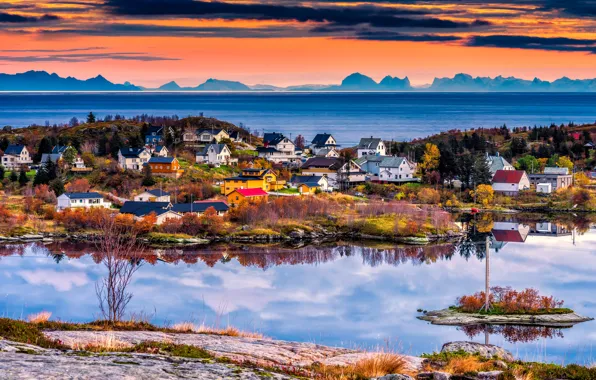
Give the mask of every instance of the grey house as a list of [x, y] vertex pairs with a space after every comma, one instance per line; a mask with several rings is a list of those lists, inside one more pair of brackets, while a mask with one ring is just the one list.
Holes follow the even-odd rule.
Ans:
[[550, 184], [552, 191], [567, 188], [573, 184], [573, 176], [569, 173], [567, 168], [551, 167], [546, 167], [543, 173], [529, 174], [530, 183], [535, 186], [539, 184]]

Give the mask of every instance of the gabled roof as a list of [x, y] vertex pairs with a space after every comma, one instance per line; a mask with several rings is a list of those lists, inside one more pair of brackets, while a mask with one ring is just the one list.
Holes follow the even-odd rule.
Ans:
[[275, 132], [271, 132], [273, 133], [265, 133], [263, 136], [263, 143], [267, 145], [276, 145], [284, 139], [285, 137], [283, 134]]
[[279, 152], [276, 148], [272, 147], [257, 147], [257, 152], [260, 153], [270, 153]]
[[41, 159], [40, 163], [46, 163], [50, 161], [53, 162], [57, 162], [62, 156], [62, 154], [43, 153]]
[[494, 156], [489, 156], [487, 155], [486, 159], [489, 166], [489, 171], [494, 174], [497, 170], [501, 170], [505, 168], [506, 167], [511, 167], [512, 165], [500, 155]]
[[519, 183], [523, 177], [527, 172], [520, 170], [497, 170], [493, 178], [493, 183], [509, 183], [507, 184]]
[[220, 154], [224, 149], [227, 146], [224, 144], [209, 144], [205, 146], [202, 151], [196, 153], [196, 155], [203, 156], [207, 155], [209, 151], [209, 149], [213, 148], [216, 154]]
[[138, 158], [142, 152], [143, 153], [145, 150], [145, 148], [136, 148], [126, 147], [120, 149], [120, 153], [123, 157], [128, 158]]
[[68, 147], [69, 146], [63, 146], [57, 145], [55, 146], [54, 146], [51, 152], [51, 154], [61, 154], [65, 152]]
[[304, 169], [315, 168], [328, 168], [332, 170], [339, 170], [342, 166], [342, 162], [339, 158], [331, 157], [311, 157], [307, 161], [303, 163], [301, 167]]
[[175, 157], [151, 157], [147, 163], [170, 164], [175, 160]]
[[216, 211], [221, 212], [229, 211], [229, 207], [227, 203], [223, 201], [198, 201], [193, 203], [181, 203], [172, 205], [172, 210], [176, 212], [183, 213], [193, 212], [202, 213], [206, 211], [209, 207], [213, 207]]
[[494, 237], [497, 242], [517, 242], [521, 243], [525, 241], [524, 236], [517, 230], [498, 230], [492, 229], [492, 233]]
[[151, 212], [155, 212], [157, 216], [168, 211], [171, 206], [170, 202], [148, 202], [128, 201], [123, 204], [120, 210], [120, 213], [132, 214], [138, 217], [142, 217], [151, 213]]
[[64, 193], [64, 195], [68, 197], [70, 199], [93, 199], [102, 198], [104, 197], [100, 194], [96, 192], [73, 192], [69, 193]]
[[20, 155], [23, 150], [24, 148], [25, 150], [25, 145], [16, 145], [10, 144], [8, 146], [4, 152], [5, 154], [10, 155]]
[[163, 189], [153, 189], [149, 190], [145, 190], [144, 193], [148, 193], [157, 197], [166, 196], [170, 195], [170, 193], [162, 190]]
[[570, 173], [569, 172], [568, 168], [564, 167], [545, 167], [544, 172], [544, 174], [550, 174], [563, 175], [567, 175]]
[[391, 168], [398, 168], [405, 161], [407, 162], [405, 157], [383, 157], [379, 165], [380, 167]]
[[382, 139], [380, 138], [374, 138], [370, 137], [372, 138], [361, 138], [361, 139], [357, 148], [358, 149], [374, 149], [376, 150], [378, 146], [382, 141]]
[[329, 138], [329, 137], [333, 136], [331, 134], [327, 133], [318, 133], [313, 139], [311, 143], [312, 144], [316, 146], [324, 146]]
[[241, 136], [239, 131], [233, 130], [235, 131], [231, 131], [227, 134], [233, 139], [237, 139]]
[[324, 177], [322, 176], [317, 176], [299, 175], [295, 175], [291, 178], [290, 182], [296, 184], [314, 184], [318, 186], [319, 185], [319, 181]]
[[159, 145], [155, 148], [155, 152], [159, 153], [160, 152], [165, 149], [167, 152], [167, 148], [165, 146]]
[[251, 188], [249, 189], [237, 189], [233, 191], [237, 192], [245, 197], [252, 197], [265, 196], [269, 194], [262, 189], [260, 188]]
[[216, 128], [212, 129], [208, 128], [204, 128], [202, 129], [198, 129], [196, 132], [197, 135], [204, 133], [208, 133], [214, 135], [216, 135], [222, 132], [222, 131], [227, 133], [226, 131], [220, 128]]

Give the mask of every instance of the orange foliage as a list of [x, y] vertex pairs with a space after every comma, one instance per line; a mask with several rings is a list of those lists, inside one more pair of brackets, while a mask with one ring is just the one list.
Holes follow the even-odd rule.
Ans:
[[[536, 289], [530, 288], [520, 291], [516, 291], [509, 287], [493, 287], [489, 296], [489, 300], [494, 308], [507, 314], [518, 313], [529, 313], [554, 309], [562, 307], [564, 302], [557, 300], [553, 297], [541, 296]], [[457, 300], [457, 304], [464, 312], [478, 312], [485, 301], [485, 292], [478, 292], [472, 295], [462, 297]]]
[[67, 192], [86, 192], [90, 190], [90, 185], [87, 179], [83, 178], [79, 179], [76, 179], [70, 183], [66, 184], [65, 188]]

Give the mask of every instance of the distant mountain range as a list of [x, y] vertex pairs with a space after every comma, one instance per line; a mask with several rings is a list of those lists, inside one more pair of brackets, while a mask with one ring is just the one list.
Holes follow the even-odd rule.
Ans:
[[528, 80], [511, 77], [473, 77], [467, 74], [457, 74], [452, 78], [435, 78], [430, 85], [413, 87], [407, 77], [401, 78], [389, 76], [385, 77], [378, 83], [368, 76], [358, 73], [354, 73], [348, 76], [339, 85], [305, 85], [281, 87], [265, 84], [261, 84], [249, 86], [240, 82], [215, 79], [209, 79], [205, 82], [195, 87], [181, 87], [176, 82], [172, 81], [157, 88], [147, 88], [134, 85], [128, 82], [121, 84], [112, 83], [100, 75], [91, 79], [81, 80], [71, 77], [64, 78], [44, 71], [29, 71], [24, 73], [12, 74], [0, 74], [0, 91], [173, 91], [219, 91], [223, 92], [262, 91], [383, 91], [391, 92], [398, 91], [481, 92], [596, 92], [596, 79], [575, 80], [564, 77], [551, 82], [538, 79]]

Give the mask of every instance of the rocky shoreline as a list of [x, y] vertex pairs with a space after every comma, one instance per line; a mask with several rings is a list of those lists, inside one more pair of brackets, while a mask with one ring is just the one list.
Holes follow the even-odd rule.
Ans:
[[484, 324], [501, 325], [522, 325], [533, 326], [556, 327], [562, 328], [567, 327], [571, 327], [576, 324], [594, 320], [594, 318], [584, 317], [574, 312], [564, 314], [510, 315], [495, 315], [467, 313], [459, 312], [456, 310], [450, 308], [441, 310], [427, 312], [423, 315], [416, 318], [429, 322], [435, 325], [445, 325], [458, 326]]

